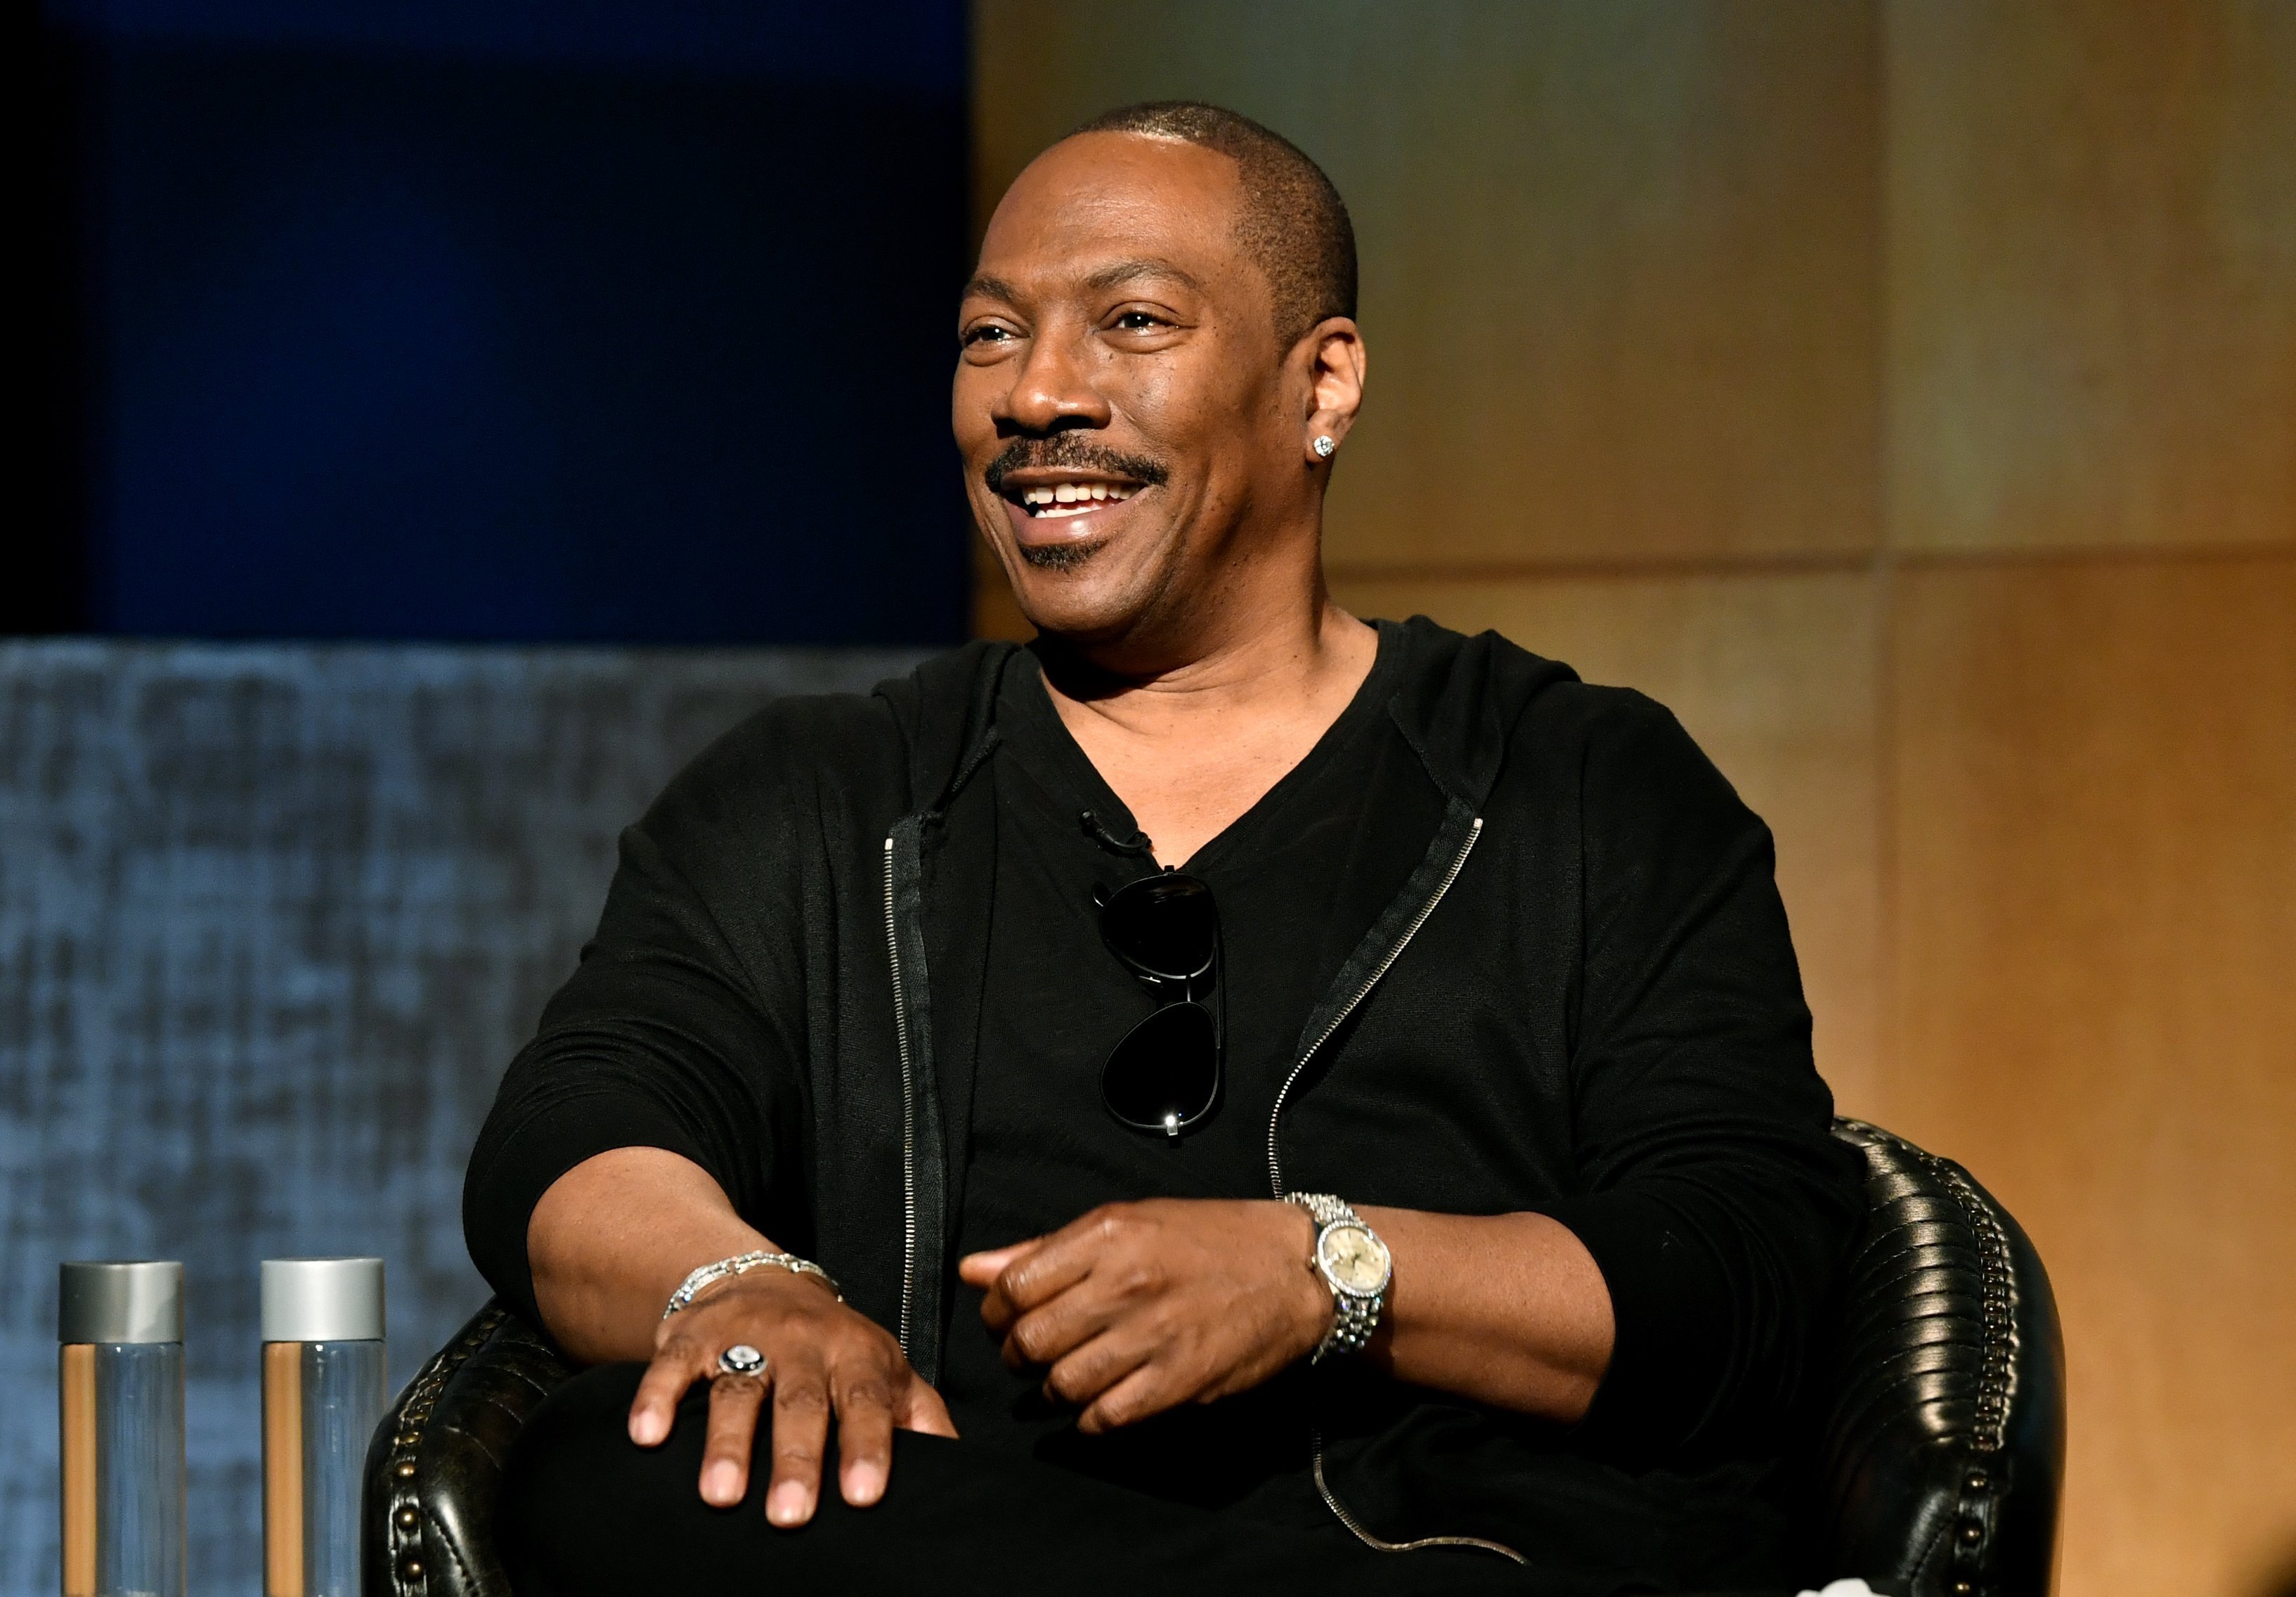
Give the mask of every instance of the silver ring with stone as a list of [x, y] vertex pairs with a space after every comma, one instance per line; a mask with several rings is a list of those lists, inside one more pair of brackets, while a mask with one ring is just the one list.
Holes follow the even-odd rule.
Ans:
[[760, 1377], [767, 1366], [767, 1359], [759, 1350], [747, 1344], [737, 1344], [725, 1349], [718, 1358], [718, 1375], [725, 1377]]

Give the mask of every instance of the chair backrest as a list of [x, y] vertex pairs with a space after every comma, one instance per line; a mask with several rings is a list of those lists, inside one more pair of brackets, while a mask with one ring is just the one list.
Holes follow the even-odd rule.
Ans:
[[[1846, 1275], [1844, 1313], [1815, 1464], [1824, 1548], [1815, 1554], [1828, 1576], [1855, 1575], [1902, 1597], [2048, 1597], [2063, 1459], [2062, 1349], [2053, 1297], [2041, 1264], [2017, 1222], [1961, 1167], [1864, 1122], [1841, 1120], [1834, 1132], [1866, 1156], [1868, 1222]], [[517, 1317], [491, 1302], [421, 1371], [380, 1428], [368, 1455], [363, 1532], [365, 1589], [371, 1597], [512, 1597], [491, 1533], [504, 1464], [521, 1428], [569, 1371], [545, 1341]]]
[[2041, 1262], [2019, 1224], [1960, 1166], [1863, 1121], [1838, 1120], [1834, 1134], [1865, 1154], [1869, 1220], [1847, 1274], [1843, 1320], [1816, 1464], [1830, 1575], [1863, 1576], [1877, 1588], [1915, 1597], [2046, 1597], [2052, 1587], [2064, 1449], [2063, 1351], [2054, 1297]]

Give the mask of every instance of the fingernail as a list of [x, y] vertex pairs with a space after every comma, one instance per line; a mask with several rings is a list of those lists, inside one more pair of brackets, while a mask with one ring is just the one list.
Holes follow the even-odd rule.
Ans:
[[807, 1517], [808, 1507], [808, 1494], [802, 1486], [794, 1483], [785, 1483], [774, 1488], [769, 1495], [767, 1512], [770, 1521], [777, 1526], [789, 1527], [801, 1524]]
[[845, 1486], [847, 1501], [857, 1506], [872, 1505], [882, 1495], [885, 1484], [883, 1472], [875, 1462], [864, 1461], [852, 1466], [846, 1471]]
[[630, 1432], [633, 1441], [642, 1446], [651, 1446], [660, 1444], [666, 1433], [666, 1427], [659, 1412], [649, 1408], [633, 1416], [630, 1425]]
[[719, 1461], [708, 1467], [704, 1473], [701, 1492], [705, 1500], [720, 1506], [730, 1505], [739, 1500], [740, 1491], [737, 1466], [729, 1461]]

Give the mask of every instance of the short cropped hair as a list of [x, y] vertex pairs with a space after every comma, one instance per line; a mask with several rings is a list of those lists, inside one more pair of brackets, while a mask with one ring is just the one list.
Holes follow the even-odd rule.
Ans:
[[1274, 131], [1234, 111], [1197, 101], [1143, 103], [1113, 110], [1086, 122], [1069, 136], [1101, 132], [1128, 133], [1179, 140], [1227, 155], [1239, 168], [1244, 204], [1237, 230], [1239, 242], [1269, 283], [1278, 342], [1287, 348], [1324, 318], [1357, 315], [1357, 256], [1351, 220], [1341, 195], [1324, 171], [1300, 150]]

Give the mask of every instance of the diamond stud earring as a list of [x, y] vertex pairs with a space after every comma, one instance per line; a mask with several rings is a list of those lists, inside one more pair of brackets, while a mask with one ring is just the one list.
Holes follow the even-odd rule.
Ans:
[[1320, 459], [1328, 460], [1336, 453], [1337, 442], [1329, 435], [1317, 435], [1311, 442], [1312, 452]]

